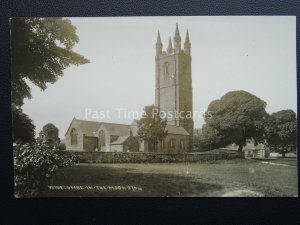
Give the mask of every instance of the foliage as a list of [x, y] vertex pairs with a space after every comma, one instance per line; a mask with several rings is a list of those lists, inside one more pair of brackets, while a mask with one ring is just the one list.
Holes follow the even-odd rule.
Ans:
[[129, 136], [127, 140], [126, 141], [126, 148], [129, 149], [127, 150], [131, 152], [135, 152], [139, 151], [139, 145], [138, 138], [137, 138], [133, 136]]
[[297, 130], [296, 113], [292, 110], [282, 110], [272, 114], [268, 117], [267, 124], [265, 128], [265, 133], [266, 143], [270, 150], [282, 154], [282, 157], [285, 157], [285, 154], [292, 151], [295, 151], [296, 147], [296, 128]]
[[49, 123], [44, 126], [43, 126], [42, 130], [39, 134], [39, 137], [45, 138], [49, 146], [52, 147], [58, 148], [60, 141], [59, 135], [59, 131], [57, 127], [53, 124], [51, 123]]
[[65, 143], [60, 142], [58, 146], [58, 149], [61, 150], [66, 150], [66, 146]]
[[34, 125], [32, 120], [27, 115], [23, 113], [21, 108], [18, 108], [13, 105], [12, 108], [12, 117], [13, 121], [12, 125], [13, 133], [13, 138], [14, 142], [27, 143], [32, 143], [35, 139], [35, 125]]
[[218, 148], [222, 146], [222, 137], [218, 131], [219, 130], [214, 129], [213, 127], [206, 124], [204, 124], [202, 128], [202, 132], [200, 136], [200, 146], [205, 149], [210, 150]]
[[146, 106], [144, 109], [144, 113], [142, 117], [138, 122], [138, 137], [147, 142], [152, 149], [156, 151], [156, 147], [159, 141], [161, 141], [166, 137], [168, 133], [169, 132], [165, 130], [167, 122], [167, 121], [160, 116], [159, 110], [152, 105], [153, 106]]
[[31, 90], [27, 83], [28, 80], [43, 90], [47, 89], [47, 83], [55, 83], [59, 77], [63, 75], [63, 70], [71, 65], [81, 65], [89, 62], [87, 59], [72, 50], [73, 46], [80, 40], [76, 34], [76, 27], [72, 25], [70, 20], [62, 18], [13, 18], [11, 21], [11, 43], [12, 65], [11, 71], [12, 79], [12, 102], [17, 106], [22, 106], [24, 98], [31, 98]]
[[47, 190], [47, 188], [52, 177], [58, 170], [60, 168], [69, 166], [73, 164], [76, 160], [75, 156], [64, 154], [60, 154], [56, 151], [53, 151], [45, 139], [39, 138], [37, 141], [31, 144], [14, 144], [14, 153], [15, 175], [15, 193], [16, 197], [32, 197], [37, 196]]
[[239, 151], [242, 151], [243, 146], [246, 146], [246, 139], [254, 139], [255, 143], [263, 142], [264, 122], [267, 116], [265, 109], [266, 103], [254, 95], [245, 91], [233, 91], [226, 94], [218, 100], [212, 101], [208, 107], [207, 111], [213, 116], [204, 118], [206, 123], [203, 127], [203, 131], [201, 136], [203, 144], [207, 147], [214, 148], [223, 147], [233, 143], [239, 146]]

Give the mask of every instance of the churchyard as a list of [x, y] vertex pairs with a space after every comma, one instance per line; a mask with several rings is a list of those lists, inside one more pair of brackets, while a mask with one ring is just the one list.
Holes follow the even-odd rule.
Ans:
[[54, 177], [50, 186], [47, 192], [42, 195], [45, 197], [80, 197], [105, 197], [112, 196], [137, 197], [141, 196], [150, 197], [158, 196], [177, 197], [211, 197], [232, 196], [269, 197], [276, 196], [289, 197], [293, 197], [297, 195], [297, 170], [295, 158], [287, 158], [268, 161], [262, 161], [250, 159], [237, 159], [187, 163], [117, 163], [113, 164], [105, 163], [92, 164], [84, 163], [77, 164], [71, 167], [60, 169]]

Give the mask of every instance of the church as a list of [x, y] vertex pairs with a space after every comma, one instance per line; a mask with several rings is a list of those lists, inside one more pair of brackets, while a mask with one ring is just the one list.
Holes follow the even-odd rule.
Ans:
[[173, 44], [170, 36], [166, 51], [163, 51], [163, 45], [161, 41], [160, 33], [157, 34], [155, 63], [155, 106], [167, 116], [167, 122], [166, 129], [168, 133], [164, 140], [158, 143], [157, 149], [151, 149], [145, 141], [139, 139], [137, 135], [138, 128], [137, 121], [134, 121], [130, 124], [124, 124], [110, 123], [81, 120], [73, 118], [65, 135], [66, 150], [73, 151], [90, 151], [113, 152], [151, 152], [155, 151], [163, 153], [173, 153], [186, 152], [191, 149], [194, 127], [194, 123], [192, 114], [193, 110], [192, 84], [191, 61], [191, 45], [188, 31], [186, 31], [185, 41], [182, 50], [181, 45], [181, 36], [178, 28], [178, 24], [176, 24], [175, 34], [173, 38]]

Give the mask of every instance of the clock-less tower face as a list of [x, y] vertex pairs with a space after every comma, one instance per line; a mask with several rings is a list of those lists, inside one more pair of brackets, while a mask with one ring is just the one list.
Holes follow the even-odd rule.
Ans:
[[[156, 92], [155, 104], [162, 111], [171, 116], [168, 117], [168, 123], [174, 125], [183, 126], [191, 135], [193, 132], [193, 119], [184, 120], [175, 116], [175, 112], [189, 111], [192, 113], [193, 109], [192, 98], [191, 60], [189, 37], [184, 44], [185, 48], [181, 49], [180, 43], [174, 43], [175, 48], [173, 50], [171, 40], [169, 40], [169, 46], [166, 52], [162, 50], [162, 45], [160, 41], [160, 36], [158, 36], [158, 41], [156, 45], [157, 49], [155, 60], [156, 60], [156, 87], [155, 94]], [[175, 32], [174, 42], [180, 42], [179, 30]], [[184, 116], [184, 113], [180, 114]]]

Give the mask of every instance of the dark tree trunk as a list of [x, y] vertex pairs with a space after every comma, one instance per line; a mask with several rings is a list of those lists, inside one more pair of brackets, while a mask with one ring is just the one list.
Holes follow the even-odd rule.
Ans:
[[285, 158], [285, 154], [287, 153], [283, 152], [282, 154], [282, 158]]
[[238, 151], [238, 152], [242, 152], [243, 146], [243, 144], [239, 144]]

